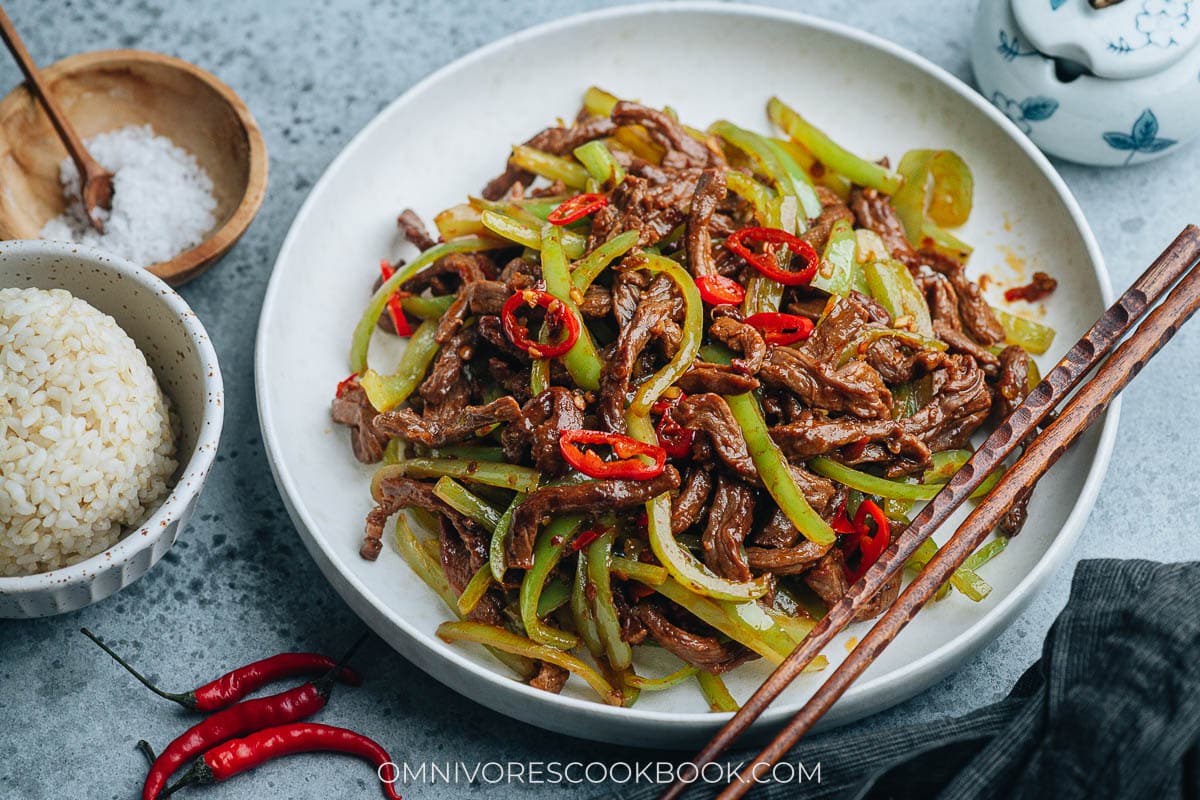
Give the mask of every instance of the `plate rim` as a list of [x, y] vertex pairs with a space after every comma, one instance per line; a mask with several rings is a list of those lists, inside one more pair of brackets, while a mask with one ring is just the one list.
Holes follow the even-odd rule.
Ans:
[[[1100, 246], [1074, 195], [1047, 157], [1004, 115], [964, 81], [928, 59], [878, 35], [833, 20], [797, 11], [753, 5], [734, 5], [708, 0], [684, 0], [612, 7], [562, 17], [509, 33], [469, 52], [426, 75], [378, 111], [329, 162], [295, 214], [273, 264], [256, 331], [254, 375], [259, 426], [274, 481], [298, 534], [325, 577], [360, 618], [364, 616], [357, 606], [364, 602], [428, 651], [496, 687], [561, 709], [605, 717], [617, 724], [668, 724], [680, 731], [708, 729], [729, 719], [733, 714], [704, 711], [658, 711], [610, 706], [592, 700], [544, 692], [512, 679], [497, 668], [479, 663], [403, 618], [372, 592], [314, 532], [318, 528], [304, 508], [292, 501], [299, 493], [278, 448], [272, 412], [265, 402], [266, 364], [264, 356], [267, 320], [274, 315], [276, 296], [283, 281], [278, 267], [287, 259], [316, 199], [332, 177], [394, 110], [430, 85], [501, 50], [550, 33], [598, 21], [654, 15], [699, 13], [780, 21], [843, 37], [904, 61], [968, 102], [1003, 130], [1050, 183], [1081, 236], [1105, 305], [1113, 302], [1111, 281]], [[1083, 531], [1109, 467], [1117, 433], [1121, 404], [1119, 396], [1105, 413], [1095, 454], [1074, 506], [1042, 557], [1014, 588], [963, 633], [888, 674], [855, 683], [838, 704], [855, 703], [869, 707], [845, 721], [877, 713], [916, 694], [939, 680], [1005, 630], [1063, 563]], [[758, 725], [779, 724], [800, 708], [796, 704], [780, 703], [771, 706], [760, 718]], [[476, 700], [436, 674], [427, 673], [465, 697], [495, 710], [496, 706]], [[326, 573], [327, 567], [337, 572], [336, 578]]]

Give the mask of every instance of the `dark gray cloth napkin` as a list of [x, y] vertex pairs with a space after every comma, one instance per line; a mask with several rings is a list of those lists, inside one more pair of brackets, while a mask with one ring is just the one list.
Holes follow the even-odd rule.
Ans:
[[[1200, 792], [1200, 563], [1165, 564], [1143, 561], [1098, 560], [1081, 562], [1074, 575], [1069, 602], [1048, 633], [1040, 660], [1028, 669], [1005, 700], [955, 719], [866, 733], [848, 729], [812, 738], [791, 752], [785, 761], [811, 768], [821, 763], [821, 780], [757, 785], [748, 797], [775, 800], [786, 798], [869, 798], [974, 800], [978, 798], [1141, 798], [1193, 800]], [[665, 787], [643, 787], [619, 797], [649, 800]], [[697, 782], [686, 797], [709, 798], [720, 788]], [[730, 763], [749, 762], [757, 750], [732, 756]]]

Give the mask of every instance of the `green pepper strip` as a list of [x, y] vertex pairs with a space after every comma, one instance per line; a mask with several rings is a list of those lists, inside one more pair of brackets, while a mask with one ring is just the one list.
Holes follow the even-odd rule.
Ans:
[[1009, 541], [1008, 537], [1000, 536], [992, 541], [982, 546], [977, 550], [964, 562], [963, 566], [968, 569], [972, 570], [976, 570], [996, 557], [1006, 548]]
[[[874, 496], [899, 500], [929, 501], [941, 490], [942, 485], [912, 484], [880, 477], [846, 466], [824, 456], [818, 456], [808, 460], [807, 465], [810, 470], [864, 493]], [[983, 496], [992, 488], [1004, 470], [998, 467], [970, 496], [973, 500]]]
[[616, 96], [595, 86], [590, 86], [584, 93], [583, 106], [589, 114], [594, 116], [609, 117], [618, 100]]
[[[439, 562], [424, 551], [403, 515], [397, 515], [395, 539], [401, 556], [416, 575], [433, 590], [454, 613], [458, 615], [458, 600], [444, 573]], [[531, 678], [537, 671], [535, 664], [526, 658], [503, 651], [496, 650], [487, 648], [496, 658], [515, 672], [524, 680]]]
[[389, 411], [406, 400], [421, 382], [440, 348], [435, 338], [438, 322], [434, 319], [427, 319], [419, 325], [407, 341], [395, 373], [387, 376], [381, 375], [373, 369], [367, 369], [361, 373], [360, 382], [372, 406], [379, 412]]
[[577, 318], [580, 330], [578, 340], [562, 358], [563, 364], [577, 385], [587, 390], [599, 389], [599, 381], [603, 366], [590, 333], [572, 296], [572, 284], [568, 263], [561, 244], [562, 231], [559, 227], [547, 225], [543, 232], [542, 243], [542, 276], [546, 284], [546, 291], [564, 304], [569, 312]]
[[495, 580], [502, 581], [508, 567], [506, 555], [507, 540], [516, 507], [525, 499], [525, 494], [518, 492], [512, 500], [510, 505], [500, 518], [493, 532], [489, 550], [489, 565]]
[[[672, 260], [653, 254], [647, 254], [643, 268], [651, 272], [665, 273], [678, 287], [684, 302], [684, 322], [677, 352], [667, 364], [640, 385], [629, 408], [629, 416], [645, 417], [664, 391], [675, 383], [691, 367], [697, 356], [703, 336], [703, 304], [696, 284], [687, 270]], [[656, 439], [644, 439], [650, 443], [656, 443]]]
[[[542, 234], [539, 228], [503, 213], [486, 209], [481, 215], [482, 222], [489, 230], [509, 241], [501, 242], [499, 246], [509, 246], [509, 242], [515, 242], [531, 249], [540, 251], [542, 247]], [[563, 253], [569, 258], [576, 259], [583, 254], [586, 244], [586, 239], [578, 233], [569, 230], [561, 232]]]
[[767, 187], [743, 173], [735, 170], [725, 170], [727, 188], [750, 203], [754, 209], [755, 218], [761, 225], [769, 226], [771, 215], [771, 202], [774, 198], [774, 193]]
[[[947, 584], [940, 589], [935, 599], [943, 599], [950, 585], [974, 602], [980, 602], [992, 591], [992, 587], [974, 571], [976, 567], [995, 557], [1005, 547], [1003, 543], [996, 547], [995, 542], [1004, 540], [998, 539], [981, 548], [953, 573]], [[906, 564], [907, 567], [917, 570], [923, 569], [939, 548], [932, 538], [924, 540]], [[979, 556], [978, 560], [972, 566], [972, 560]]]
[[488, 645], [495, 648], [536, 660], [552, 663], [565, 669], [580, 677], [599, 694], [606, 703], [612, 705], [622, 705], [624, 698], [621, 692], [613, 687], [598, 671], [581, 660], [558, 649], [539, 644], [502, 628], [475, 622], [443, 622], [435, 633], [446, 642], [465, 641]]
[[465, 616], [469, 615], [476, 607], [493, 583], [493, 578], [487, 565], [484, 565], [474, 574], [459, 597], [457, 603], [460, 613]]
[[[832, 227], [817, 273], [811, 282], [811, 286], [833, 295], [845, 296], [856, 287], [856, 271], [862, 272], [855, 259], [856, 237], [852, 226], [847, 220], [839, 219]], [[865, 286], [865, 275], [862, 279]]]
[[709, 672], [700, 671], [695, 674], [703, 696], [713, 712], [737, 712], [741, 707], [732, 696], [720, 677]]
[[792, 158], [760, 135], [743, 129], [727, 121], [721, 120], [710, 125], [709, 131], [745, 153], [754, 165], [757, 172], [768, 178], [779, 193], [796, 196], [807, 219], [817, 217], [823, 208], [808, 178]]
[[587, 597], [587, 561], [586, 552], [580, 552], [577, 558], [575, 574], [570, 597], [570, 606], [575, 627], [588, 650], [598, 660], [604, 653], [604, 644], [599, 635], [592, 609]]
[[384, 311], [389, 297], [406, 281], [433, 263], [449, 254], [459, 252], [475, 252], [506, 247], [507, 243], [489, 239], [472, 237], [448, 242], [431, 247], [411, 262], [397, 269], [394, 274], [377, 289], [368, 304], [353, 333], [350, 352], [350, 366], [352, 372], [363, 373], [367, 366], [367, 355], [370, 339], [380, 316]]
[[773, 122], [806, 149], [826, 167], [844, 176], [859, 185], [874, 188], [886, 194], [895, 193], [902, 185], [902, 177], [888, 169], [851, 153], [837, 144], [825, 134], [776, 97], [772, 97], [768, 103], [768, 115]]
[[541, 531], [535, 544], [534, 553], [534, 566], [525, 573], [519, 592], [519, 604], [522, 622], [527, 635], [536, 642], [569, 651], [579, 644], [579, 637], [568, 632], [546, 625], [537, 614], [538, 602], [548, 577], [561, 558], [563, 550], [574, 533], [582, 523], [583, 517], [579, 515], [569, 515], [555, 519]]
[[372, 480], [372, 492], [377, 494], [377, 489], [381, 481], [392, 476], [407, 476], [421, 478], [434, 478], [444, 476], [526, 493], [537, 487], [541, 474], [530, 468], [509, 464], [453, 458], [409, 458], [377, 470]]
[[499, 463], [505, 461], [502, 449], [498, 447], [494, 447], [474, 445], [450, 445], [428, 452], [431, 458], [454, 458], [481, 461], [495, 462]]
[[636, 580], [647, 585], [654, 586], [662, 585], [670, 575], [666, 569], [660, 566], [644, 563], [630, 558], [613, 555], [612, 560], [612, 571], [622, 578]]
[[623, 181], [625, 177], [625, 172], [602, 141], [594, 140], [575, 149], [573, 153], [577, 160], [582, 163], [590, 175], [604, 188], [610, 189]]
[[523, 145], [517, 145], [512, 148], [511, 161], [521, 168], [552, 181], [561, 180], [566, 186], [576, 189], [583, 189], [589, 176], [587, 170], [577, 162]]
[[1052, 344], [1056, 334], [1055, 329], [1025, 318], [1017, 316], [998, 308], [992, 308], [993, 312], [1005, 331], [1006, 341], [1010, 344], [1015, 344], [1020, 346], [1028, 352], [1037, 355], [1043, 355]]
[[818, 544], [831, 544], [836, 541], [836, 535], [830, 526], [810, 506], [796, 483], [786, 459], [769, 434], [759, 403], [751, 392], [738, 395], [726, 395], [725, 399], [737, 421], [759, 475], [769, 493], [787, 517], [807, 539]]
[[774, 650], [785, 654], [790, 652], [799, 643], [799, 639], [794, 638], [783, 625], [778, 624], [777, 617], [783, 616], [768, 610], [754, 601], [737, 603], [719, 600], [714, 603], [732, 620], [742, 623], [749, 629], [753, 630]]
[[881, 303], [889, 313], [894, 321], [906, 316], [912, 319], [915, 332], [932, 339], [934, 336], [930, 312], [925, 298], [906, 266], [897, 261], [889, 259], [870, 262], [863, 266], [870, 295]]
[[579, 292], [585, 292], [600, 274], [614, 261], [624, 255], [636, 245], [639, 239], [638, 231], [629, 230], [619, 235], [599, 246], [586, 256], [576, 262], [570, 278], [574, 286]]
[[453, 294], [433, 297], [410, 296], [401, 299], [401, 305], [405, 312], [423, 320], [437, 320], [443, 315], [456, 298]]
[[749, 648], [775, 664], [781, 663], [790, 651], [791, 647], [781, 650], [771, 646], [761, 635], [760, 631], [749, 625], [739, 618], [731, 617], [716, 603], [710, 599], [690, 590], [685, 585], [671, 578], [661, 584], [650, 587], [657, 592], [668, 598], [725, 635]]
[[632, 651], [628, 643], [621, 638], [621, 624], [613, 599], [610, 573], [613, 541], [615, 529], [611, 527], [588, 546], [586, 556], [589, 580], [594, 590], [592, 604], [598, 632], [605, 645], [609, 663], [613, 668], [621, 670], [628, 668], [632, 662]]
[[[670, 495], [665, 493], [647, 502], [648, 536], [651, 547], [658, 560], [667, 570], [690, 594], [737, 601], [754, 599], [766, 593], [769, 587], [765, 575], [748, 582], [731, 581], [720, 577], [710, 570], [675, 539], [670, 526], [671, 506]], [[643, 442], [656, 443], [657, 437], [648, 417], [629, 414], [627, 420], [630, 436]]]
[[452, 478], [443, 475], [435, 484], [434, 493], [451, 507], [486, 528], [489, 532], [494, 531], [502, 517], [502, 513], [494, 507], [468, 490]]
[[547, 582], [539, 600], [537, 611], [539, 617], [546, 617], [568, 602], [571, 594], [571, 589], [565, 581], [560, 578], [556, 578]]
[[626, 684], [644, 691], [660, 691], [672, 688], [699, 672], [699, 668], [691, 665], [687, 665], [660, 678], [649, 678], [632, 674], [626, 677]]

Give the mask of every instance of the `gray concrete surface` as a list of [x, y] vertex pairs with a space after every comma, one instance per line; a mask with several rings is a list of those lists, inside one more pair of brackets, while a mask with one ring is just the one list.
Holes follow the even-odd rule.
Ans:
[[[353, 638], [360, 624], [320, 576], [292, 529], [267, 469], [255, 413], [251, 342], [274, 256], [298, 207], [326, 165], [360, 127], [419, 78], [477, 47], [533, 23], [602, 5], [573, 0], [511, 0], [504, 3], [210, 0], [204, 3], [115, 0], [15, 0], [4, 4], [38, 60], [46, 63], [82, 50], [132, 46], [174, 54], [214, 71], [246, 99], [264, 130], [271, 156], [271, 186], [263, 210], [247, 235], [220, 266], [182, 290], [213, 334], [223, 366], [228, 402], [222, 451], [193, 522], [165, 561], [132, 588], [97, 606], [61, 617], [27, 622], [0, 621], [0, 798], [26, 800], [72, 796], [131, 798], [138, 795], [145, 764], [132, 745], [141, 736], [161, 746], [184, 727], [186, 716], [134, 685], [77, 632], [89, 625], [169, 687], [188, 687], [217, 669], [290, 648], [337, 651]], [[997, 699], [1038, 654], [1043, 634], [1066, 598], [1074, 559], [1107, 556], [1180, 560], [1200, 557], [1194, 519], [1200, 422], [1195, 375], [1200, 365], [1200, 327], [1191, 327], [1128, 390], [1115, 458], [1083, 540], [1050, 585], [1012, 627], [955, 675], [889, 712], [859, 724], [878, 726], [957, 714]], [[322, 719], [368, 731], [408, 761], [649, 760], [655, 755], [552, 735], [499, 716], [452, 693], [376, 641], [360, 653], [370, 677], [363, 689], [341, 692]], [[1124, 287], [1200, 207], [1199, 152], [1193, 147], [1153, 164], [1116, 171], [1059, 165], [1100, 240], [1116, 287]], [[836, 18], [887, 37], [969, 80], [967, 47], [973, 3], [814, 0], [777, 4]], [[339, 798], [380, 796], [365, 766], [338, 757], [314, 756], [271, 765], [253, 776], [194, 792], [197, 797]], [[556, 796], [561, 786], [462, 784], [409, 787], [408, 797]], [[0, 88], [17, 83], [17, 69], [0, 57]], [[610, 796], [615, 786], [579, 786], [577, 797]]]

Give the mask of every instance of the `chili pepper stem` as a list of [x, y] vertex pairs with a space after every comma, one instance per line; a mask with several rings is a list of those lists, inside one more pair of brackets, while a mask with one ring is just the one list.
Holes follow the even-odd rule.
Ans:
[[177, 703], [190, 710], [196, 710], [195, 700], [191, 693], [175, 693], [164, 691], [150, 681], [89, 630], [81, 627], [81, 632], [90, 639], [144, 686], [154, 693], [163, 698]]
[[372, 633], [368, 631], [362, 634], [342, 655], [337, 662], [325, 673], [312, 682], [325, 697], [330, 694], [339, 674], [359, 648], [366, 642]]
[[215, 782], [215, 777], [211, 769], [204, 760], [200, 759], [177, 781], [166, 789], [159, 795], [159, 799], [168, 797], [180, 789], [193, 785], [203, 785]]
[[136, 748], [144, 754], [152, 766], [157, 759], [157, 757], [152, 747], [146, 740], [142, 739], [136, 743]]

